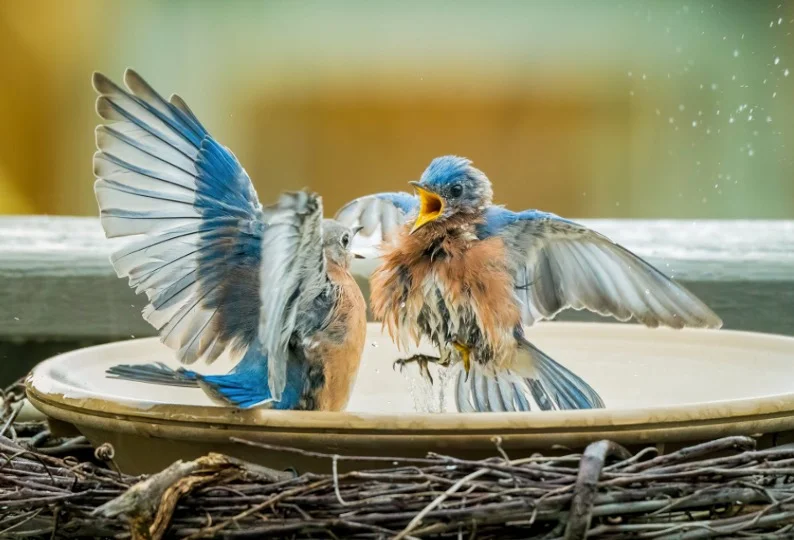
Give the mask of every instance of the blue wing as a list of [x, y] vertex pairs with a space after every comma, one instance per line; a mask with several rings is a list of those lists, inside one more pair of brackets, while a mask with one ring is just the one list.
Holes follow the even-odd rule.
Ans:
[[343, 206], [337, 213], [334, 219], [351, 228], [362, 228], [354, 240], [361, 239], [373, 245], [380, 245], [383, 241], [390, 242], [394, 239], [395, 233], [408, 222], [411, 215], [418, 209], [419, 201], [414, 195], [403, 192], [390, 192], [370, 195], [355, 199]]
[[596, 232], [553, 214], [532, 210], [516, 213], [501, 207], [492, 207], [486, 212], [485, 221], [479, 226], [478, 235], [481, 239], [496, 236], [503, 239], [507, 252], [508, 264], [514, 278], [525, 324], [531, 325], [537, 320], [551, 318], [565, 308], [586, 309], [624, 321], [633, 318], [648, 326], [720, 328], [722, 322], [718, 316], [690, 292], [629, 251]]
[[111, 261], [119, 277], [128, 277], [131, 288], [147, 294], [149, 302], [142, 315], [160, 332], [161, 340], [176, 351], [181, 362], [191, 363], [202, 357], [210, 363], [229, 347], [241, 355], [257, 337], [259, 314], [259, 272], [261, 260], [261, 240], [265, 226], [264, 215], [251, 181], [233, 154], [213, 139], [178, 95], [166, 101], [135, 72], [127, 69], [124, 79], [129, 91], [123, 90], [101, 74], [95, 74], [92, 82], [99, 95], [96, 106], [99, 116], [111, 122], [96, 129], [97, 152], [94, 157], [95, 191], [101, 213], [101, 222], [107, 237], [143, 236], [112, 254]]

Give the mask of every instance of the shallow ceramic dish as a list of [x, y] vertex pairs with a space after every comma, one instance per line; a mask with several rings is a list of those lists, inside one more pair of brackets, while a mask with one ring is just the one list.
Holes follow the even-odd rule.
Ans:
[[[254, 410], [238, 411], [213, 405], [200, 390], [169, 387], [107, 379], [103, 371], [112, 364], [160, 361], [175, 366], [171, 351], [154, 339], [133, 340], [83, 349], [57, 356], [39, 365], [26, 382], [30, 402], [59, 425], [72, 425], [96, 444], [109, 441], [115, 447], [117, 465], [124, 471], [136, 473], [157, 470], [180, 458], [193, 458], [210, 451], [220, 451], [275, 467], [294, 466], [300, 470], [327, 469], [327, 462], [276, 451], [257, 449], [229, 442], [230, 437], [336, 453], [416, 456], [432, 451], [472, 457], [493, 454], [493, 437], [500, 436], [510, 456], [535, 451], [553, 452], [556, 445], [578, 450], [591, 441], [608, 438], [632, 447], [657, 443], [663, 451], [680, 445], [733, 434], [763, 435], [762, 446], [794, 441], [794, 338], [730, 331], [648, 329], [629, 324], [547, 323], [528, 329], [528, 337], [551, 356], [572, 368], [600, 392], [608, 407], [604, 410], [518, 413], [462, 414], [442, 411], [454, 406], [442, 399], [443, 375], [433, 370], [436, 382], [432, 387], [421, 378], [413, 365], [401, 373], [392, 369], [393, 360], [403, 357], [375, 323], [369, 326], [362, 367], [347, 412], [331, 413]], [[229, 369], [223, 358], [212, 369], [213, 373]]]

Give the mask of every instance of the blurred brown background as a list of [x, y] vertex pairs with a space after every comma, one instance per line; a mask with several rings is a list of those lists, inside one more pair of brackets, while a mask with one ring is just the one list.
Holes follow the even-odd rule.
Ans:
[[95, 114], [90, 72], [100, 70], [119, 82], [125, 66], [134, 67], [166, 96], [175, 91], [184, 97], [211, 132], [239, 156], [265, 202], [282, 189], [309, 186], [324, 193], [328, 214], [350, 198], [372, 191], [405, 189], [435, 155], [454, 153], [469, 157], [494, 180], [498, 201], [515, 208], [536, 207], [575, 217], [794, 218], [794, 166], [791, 159], [794, 112], [794, 38], [794, 6], [785, 1], [495, 1], [481, 2], [303, 1], [6, 1], [0, 3], [0, 213], [96, 214], [91, 166]]

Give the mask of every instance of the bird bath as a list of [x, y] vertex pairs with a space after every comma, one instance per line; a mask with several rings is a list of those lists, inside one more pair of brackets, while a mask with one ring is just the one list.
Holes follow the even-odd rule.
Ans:
[[[606, 323], [542, 323], [528, 330], [528, 339], [586, 379], [603, 396], [607, 409], [598, 410], [513, 413], [456, 413], [450, 393], [439, 413], [444, 376], [433, 367], [434, 387], [421, 379], [414, 365], [401, 372], [392, 369], [393, 361], [403, 356], [376, 324], [370, 324], [361, 368], [347, 412], [336, 413], [254, 410], [240, 411], [213, 405], [199, 389], [166, 387], [105, 378], [104, 369], [116, 364], [160, 361], [176, 367], [171, 351], [154, 338], [133, 340], [83, 349], [59, 355], [39, 365], [27, 379], [27, 393], [32, 404], [62, 427], [71, 425], [96, 445], [109, 441], [114, 447], [117, 467], [131, 473], [157, 471], [178, 459], [191, 459], [215, 450], [277, 468], [294, 467], [301, 471], [327, 469], [327, 460], [248, 446], [230, 441], [230, 436], [275, 445], [342, 454], [397, 456], [420, 456], [430, 451], [474, 458], [494, 454], [494, 437], [501, 437], [503, 447], [512, 457], [538, 451], [546, 453], [578, 450], [591, 441], [608, 438], [630, 447], [657, 445], [664, 452], [689, 443], [737, 434], [762, 435], [761, 446], [794, 442], [794, 338], [733, 331], [647, 329], [638, 325]], [[228, 369], [228, 358], [210, 366], [212, 373]]]

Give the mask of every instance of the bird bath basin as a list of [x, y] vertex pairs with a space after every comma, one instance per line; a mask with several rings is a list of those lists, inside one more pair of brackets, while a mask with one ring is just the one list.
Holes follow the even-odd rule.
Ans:
[[[334, 413], [255, 410], [239, 411], [213, 405], [200, 390], [159, 386], [105, 378], [104, 370], [114, 364], [160, 361], [176, 367], [171, 351], [154, 338], [140, 339], [92, 347], [59, 355], [39, 365], [27, 380], [27, 394], [33, 405], [54, 421], [53, 426], [73, 426], [95, 445], [108, 441], [115, 447], [115, 462], [122, 471], [133, 473], [157, 471], [178, 459], [194, 458], [214, 450], [277, 468], [294, 467], [299, 470], [327, 470], [327, 460], [230, 442], [230, 436], [268, 444], [343, 454], [395, 456], [420, 456], [431, 451], [472, 458], [494, 455], [494, 437], [500, 436], [503, 448], [514, 457], [536, 451], [560, 453], [578, 449], [595, 440], [610, 438], [631, 448], [656, 444], [664, 452], [690, 443], [730, 435], [762, 435], [761, 446], [794, 442], [794, 338], [732, 331], [646, 329], [638, 325], [603, 323], [542, 323], [528, 330], [528, 338], [553, 357], [573, 369], [599, 391], [608, 408], [602, 410], [464, 414], [441, 411], [440, 388], [444, 387], [443, 375], [432, 369], [436, 381], [432, 389], [411, 365], [402, 373], [392, 369], [392, 361], [403, 356], [376, 324], [370, 324], [361, 368], [347, 412]], [[212, 373], [229, 369], [223, 358], [211, 367]], [[454, 404], [450, 394], [445, 409], [451, 411]]]

